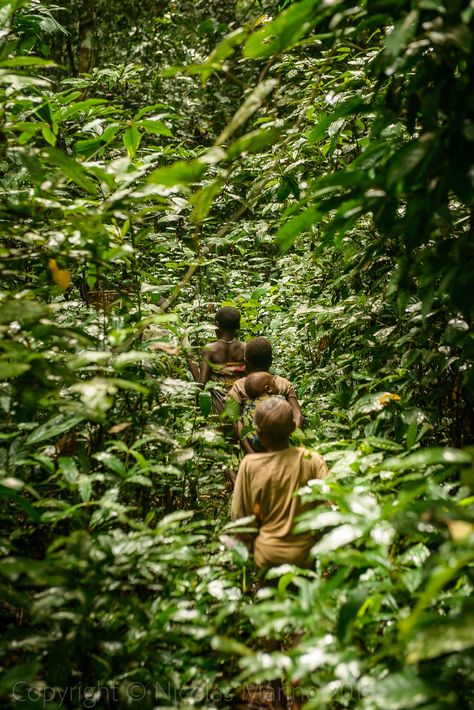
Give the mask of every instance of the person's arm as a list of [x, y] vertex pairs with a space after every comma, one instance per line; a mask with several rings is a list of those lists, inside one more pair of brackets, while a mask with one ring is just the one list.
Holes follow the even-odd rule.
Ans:
[[315, 474], [315, 478], [320, 479], [325, 478], [329, 473], [327, 465], [323, 458], [318, 454], [314, 453], [312, 457], [313, 461], [313, 465]]
[[199, 377], [198, 381], [204, 385], [209, 381], [211, 373], [212, 351], [209, 347], [204, 347], [201, 353], [201, 364], [199, 372]]
[[192, 354], [191, 345], [189, 339], [186, 334], [182, 340], [182, 344], [184, 351], [185, 358], [193, 378], [197, 383], [199, 380], [200, 372], [197, 364], [194, 359]]
[[296, 428], [302, 429], [304, 422], [304, 420], [299, 402], [290, 382], [287, 379], [276, 376], [275, 378], [280, 395], [284, 396], [292, 408], [293, 416]]
[[233, 493], [232, 497], [231, 512], [231, 520], [234, 521], [244, 517], [248, 514], [245, 508], [244, 483], [245, 473], [245, 460], [242, 460], [238, 471]]
[[[246, 462], [245, 457], [241, 462], [235, 483], [232, 499], [231, 512], [231, 520], [235, 521], [255, 513], [251, 508], [251, 502], [249, 492], [247, 489], [248, 485], [247, 477]], [[236, 537], [244, 542], [247, 546], [251, 547], [253, 543], [254, 538], [258, 531], [256, 529], [254, 534], [250, 533], [235, 533]]]
[[293, 412], [293, 417], [295, 424], [296, 428], [303, 429], [304, 419], [301, 409], [300, 405], [296, 396], [292, 390], [292, 394], [287, 400], [291, 407]]
[[247, 437], [243, 438], [242, 439], [243, 422], [240, 420], [234, 424], [234, 430], [238, 438], [240, 444], [242, 448], [246, 454], [252, 454], [257, 452], [252, 448]]

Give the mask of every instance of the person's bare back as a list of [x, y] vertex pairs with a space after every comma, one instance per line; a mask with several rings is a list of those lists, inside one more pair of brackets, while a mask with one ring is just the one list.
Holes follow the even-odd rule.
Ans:
[[223, 388], [215, 387], [211, 392], [214, 412], [221, 412], [224, 407], [224, 397], [228, 389], [233, 385], [235, 381], [243, 376], [245, 371], [244, 355], [245, 351], [245, 344], [235, 337], [236, 333], [240, 326], [240, 313], [237, 308], [225, 307], [219, 310], [216, 315], [216, 328], [217, 340], [206, 345], [201, 352], [201, 365], [199, 371], [198, 381], [203, 385], [210, 381], [223, 384]]

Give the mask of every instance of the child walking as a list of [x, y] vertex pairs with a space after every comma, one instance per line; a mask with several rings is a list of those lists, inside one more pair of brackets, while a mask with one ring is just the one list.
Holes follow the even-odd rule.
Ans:
[[287, 563], [305, 567], [310, 565], [309, 553], [314, 541], [310, 532], [295, 534], [293, 530], [295, 518], [315, 504], [303, 504], [296, 492], [310, 480], [325, 477], [328, 473], [327, 465], [319, 454], [309, 452], [302, 447], [289, 448], [289, 438], [295, 427], [293, 411], [289, 403], [280, 397], [270, 397], [257, 404], [255, 415], [256, 430], [265, 452], [246, 455], [241, 463], [237, 476], [232, 501], [231, 517], [234, 521], [250, 515], [255, 515], [255, 532], [241, 537], [252, 550], [256, 566], [265, 569]]

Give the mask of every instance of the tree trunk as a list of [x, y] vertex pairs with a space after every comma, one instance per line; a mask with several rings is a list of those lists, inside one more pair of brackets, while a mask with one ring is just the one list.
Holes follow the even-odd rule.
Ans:
[[82, 5], [79, 23], [79, 50], [78, 73], [86, 73], [90, 72], [93, 66], [93, 43], [95, 27], [95, 21], [94, 4], [93, 0], [82, 0]]

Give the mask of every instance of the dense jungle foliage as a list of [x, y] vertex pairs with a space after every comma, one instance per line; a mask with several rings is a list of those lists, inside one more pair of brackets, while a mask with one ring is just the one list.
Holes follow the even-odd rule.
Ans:
[[[298, 1], [76, 0], [55, 4], [32, 0], [0, 0], [0, 384], [0, 516], [0, 692], [2, 708], [35, 708], [274, 707], [256, 691], [274, 678], [282, 678], [293, 707], [376, 710], [468, 708], [474, 700], [474, 331], [474, 3], [470, 0], [305, 0]], [[322, 453], [332, 472], [304, 489], [304, 499], [322, 502], [297, 525], [315, 533], [314, 569], [278, 568], [278, 585], [252, 593], [253, 572], [247, 549], [232, 536], [225, 468], [238, 466], [239, 451], [211, 414], [210, 393], [194, 383], [184, 357], [213, 338], [215, 310], [226, 303], [242, 310], [242, 339], [265, 334], [275, 347], [274, 371], [289, 378], [298, 392], [306, 423], [294, 440]], [[268, 638], [279, 641], [279, 651], [269, 651]]]

